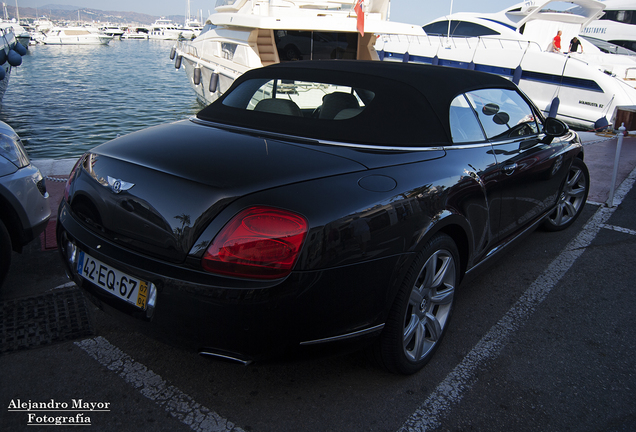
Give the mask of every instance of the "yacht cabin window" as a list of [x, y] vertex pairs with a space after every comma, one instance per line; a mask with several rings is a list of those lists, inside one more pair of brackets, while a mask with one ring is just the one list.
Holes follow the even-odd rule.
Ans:
[[610, 11], [605, 11], [605, 15], [600, 18], [602, 20], [609, 20], [622, 23], [636, 25], [636, 11], [628, 10], [614, 10]]
[[[492, 29], [482, 25], [470, 22], [462, 21], [451, 21], [450, 30], [450, 36], [459, 37], [472, 37], [487, 36], [500, 35], [500, 33]], [[422, 27], [427, 35], [440, 35], [445, 36], [449, 34], [449, 21], [438, 21]]]
[[280, 61], [311, 60], [340, 59], [357, 59], [357, 46], [358, 38], [357, 33], [306, 31], [276, 30], [274, 32], [275, 41]]

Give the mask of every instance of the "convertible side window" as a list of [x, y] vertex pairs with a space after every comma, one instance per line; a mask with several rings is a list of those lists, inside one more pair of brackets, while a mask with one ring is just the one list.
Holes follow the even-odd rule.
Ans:
[[485, 140], [483, 132], [475, 113], [473, 109], [467, 100], [465, 95], [462, 94], [454, 99], [451, 104], [449, 114], [450, 126], [453, 143], [463, 143], [481, 141]]
[[513, 90], [492, 88], [473, 91], [466, 94], [467, 98], [477, 114], [488, 139], [494, 140], [536, 135], [540, 130], [536, 116], [531, 107], [518, 92]]

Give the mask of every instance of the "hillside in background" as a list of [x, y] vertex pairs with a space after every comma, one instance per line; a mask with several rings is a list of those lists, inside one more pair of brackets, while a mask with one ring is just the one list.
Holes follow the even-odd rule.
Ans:
[[[36, 8], [24, 7], [19, 7], [19, 17], [21, 21], [31, 21], [39, 17], [45, 16], [52, 21], [61, 22], [77, 22], [79, 17], [79, 21], [86, 22], [107, 22], [119, 24], [151, 24], [160, 17], [140, 13], [132, 12], [102, 11], [102, 10], [87, 8], [80, 8], [64, 5], [57, 5], [53, 4]], [[164, 17], [172, 20], [178, 24], [184, 24], [185, 18], [182, 14]], [[16, 8], [7, 4], [6, 7], [8, 13], [9, 19], [17, 18]]]

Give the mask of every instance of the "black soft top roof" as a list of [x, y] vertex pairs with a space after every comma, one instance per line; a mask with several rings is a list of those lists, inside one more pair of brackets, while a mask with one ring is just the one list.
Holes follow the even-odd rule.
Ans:
[[[223, 96], [197, 114], [200, 119], [234, 126], [323, 140], [395, 147], [420, 147], [450, 144], [449, 107], [451, 102], [459, 94], [482, 88], [498, 88], [517, 89], [512, 82], [496, 75], [448, 67], [391, 62], [348, 60], [304, 61], [283, 63], [251, 70], [240, 76]], [[236, 108], [222, 104], [225, 97], [244, 81], [255, 79], [271, 79], [275, 78], [331, 83], [369, 90], [375, 93], [373, 101], [358, 115], [349, 119], [337, 121], [311, 118], [283, 116]]]

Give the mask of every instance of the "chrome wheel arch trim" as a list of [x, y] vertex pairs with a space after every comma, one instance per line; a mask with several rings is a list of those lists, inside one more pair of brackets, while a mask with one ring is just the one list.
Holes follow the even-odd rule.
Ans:
[[332, 342], [354, 338], [370, 334], [377, 332], [379, 332], [384, 328], [385, 324], [383, 323], [373, 327], [341, 335], [320, 339], [305, 341], [300, 343], [301, 346], [313, 345]]

